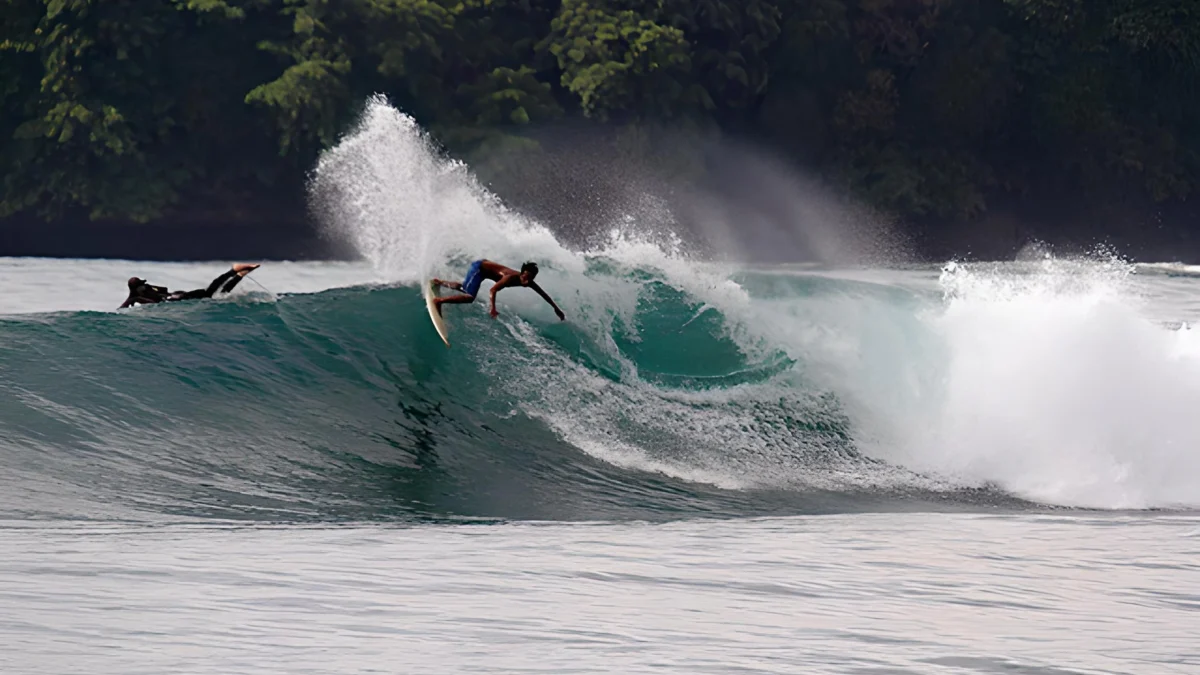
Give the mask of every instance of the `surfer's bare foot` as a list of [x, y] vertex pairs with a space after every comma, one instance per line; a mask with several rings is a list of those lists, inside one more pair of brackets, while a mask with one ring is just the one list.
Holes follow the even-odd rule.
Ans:
[[442, 314], [442, 308], [441, 306], [445, 298], [434, 298], [434, 306], [439, 316], [443, 315]]
[[243, 277], [261, 266], [258, 264], [253, 264], [237, 263], [232, 266], [233, 271], [237, 272], [239, 276], [243, 276]]
[[430, 280], [431, 286], [438, 287], [448, 288], [452, 290], [462, 291], [462, 285], [460, 282], [446, 281], [435, 278]]

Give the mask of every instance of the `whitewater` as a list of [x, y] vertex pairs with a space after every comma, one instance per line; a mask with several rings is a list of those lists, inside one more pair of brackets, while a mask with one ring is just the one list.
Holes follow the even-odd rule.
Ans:
[[[1110, 253], [1068, 258], [1034, 248], [1013, 262], [754, 264], [729, 231], [684, 232], [660, 204], [646, 201], [581, 246], [500, 203], [462, 163], [445, 158], [412, 119], [378, 98], [312, 173], [312, 207], [330, 232], [362, 253], [356, 262], [267, 262], [228, 298], [118, 310], [130, 275], [175, 289], [201, 288], [233, 262], [0, 259], [0, 645], [0, 671], [18, 673], [257, 673], [446, 672], [1183, 673], [1199, 668], [1200, 416], [1200, 269], [1178, 264], [1131, 264]], [[539, 282], [567, 313], [562, 323], [535, 294], [515, 288], [498, 295], [499, 320], [487, 317], [485, 301], [446, 309], [452, 348], [442, 346], [425, 313], [419, 285], [431, 275], [455, 280], [481, 256], [509, 264], [540, 262]], [[828, 231], [814, 248], [846, 254], [863, 243]]]

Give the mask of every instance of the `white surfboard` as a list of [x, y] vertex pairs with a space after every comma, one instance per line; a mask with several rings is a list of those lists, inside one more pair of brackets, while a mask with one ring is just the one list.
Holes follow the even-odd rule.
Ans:
[[450, 344], [447, 338], [447, 330], [443, 318], [440, 314], [433, 300], [439, 295], [437, 286], [431, 281], [426, 284], [424, 293], [427, 309], [433, 324], [439, 336], [449, 349]]

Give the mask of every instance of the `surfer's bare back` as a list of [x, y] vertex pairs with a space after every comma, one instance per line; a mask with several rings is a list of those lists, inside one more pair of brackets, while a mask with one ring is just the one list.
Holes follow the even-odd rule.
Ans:
[[522, 286], [532, 289], [551, 305], [560, 320], [565, 320], [565, 315], [546, 292], [533, 282], [539, 271], [536, 263], [527, 262], [522, 265], [519, 271], [485, 259], [472, 262], [462, 283], [435, 279], [431, 283], [462, 292], [462, 295], [450, 296], [433, 300], [440, 316], [442, 304], [464, 304], [471, 303], [475, 300], [481, 284], [485, 278], [495, 282], [490, 291], [490, 304], [489, 313], [493, 318], [499, 316], [495, 304], [496, 293], [504, 288], [512, 286]]

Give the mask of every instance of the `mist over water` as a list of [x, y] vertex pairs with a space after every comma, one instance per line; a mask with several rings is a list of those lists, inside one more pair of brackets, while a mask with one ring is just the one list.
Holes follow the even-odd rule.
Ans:
[[369, 261], [400, 274], [422, 261], [498, 250], [522, 255], [530, 251], [565, 263], [564, 250], [602, 252], [621, 240], [648, 244], [672, 256], [733, 264], [801, 261], [840, 266], [907, 262], [905, 244], [878, 214], [840, 198], [762, 149], [676, 130], [644, 130], [633, 138], [611, 138], [597, 130], [570, 128], [532, 134], [543, 150], [527, 153], [524, 145], [487, 152], [481, 158], [495, 181], [532, 212], [546, 215], [541, 221], [514, 211], [480, 183], [470, 167], [445, 155], [411, 117], [390, 106], [384, 97], [370, 98], [355, 129], [322, 157], [311, 180], [310, 201], [332, 236], [350, 240]]

